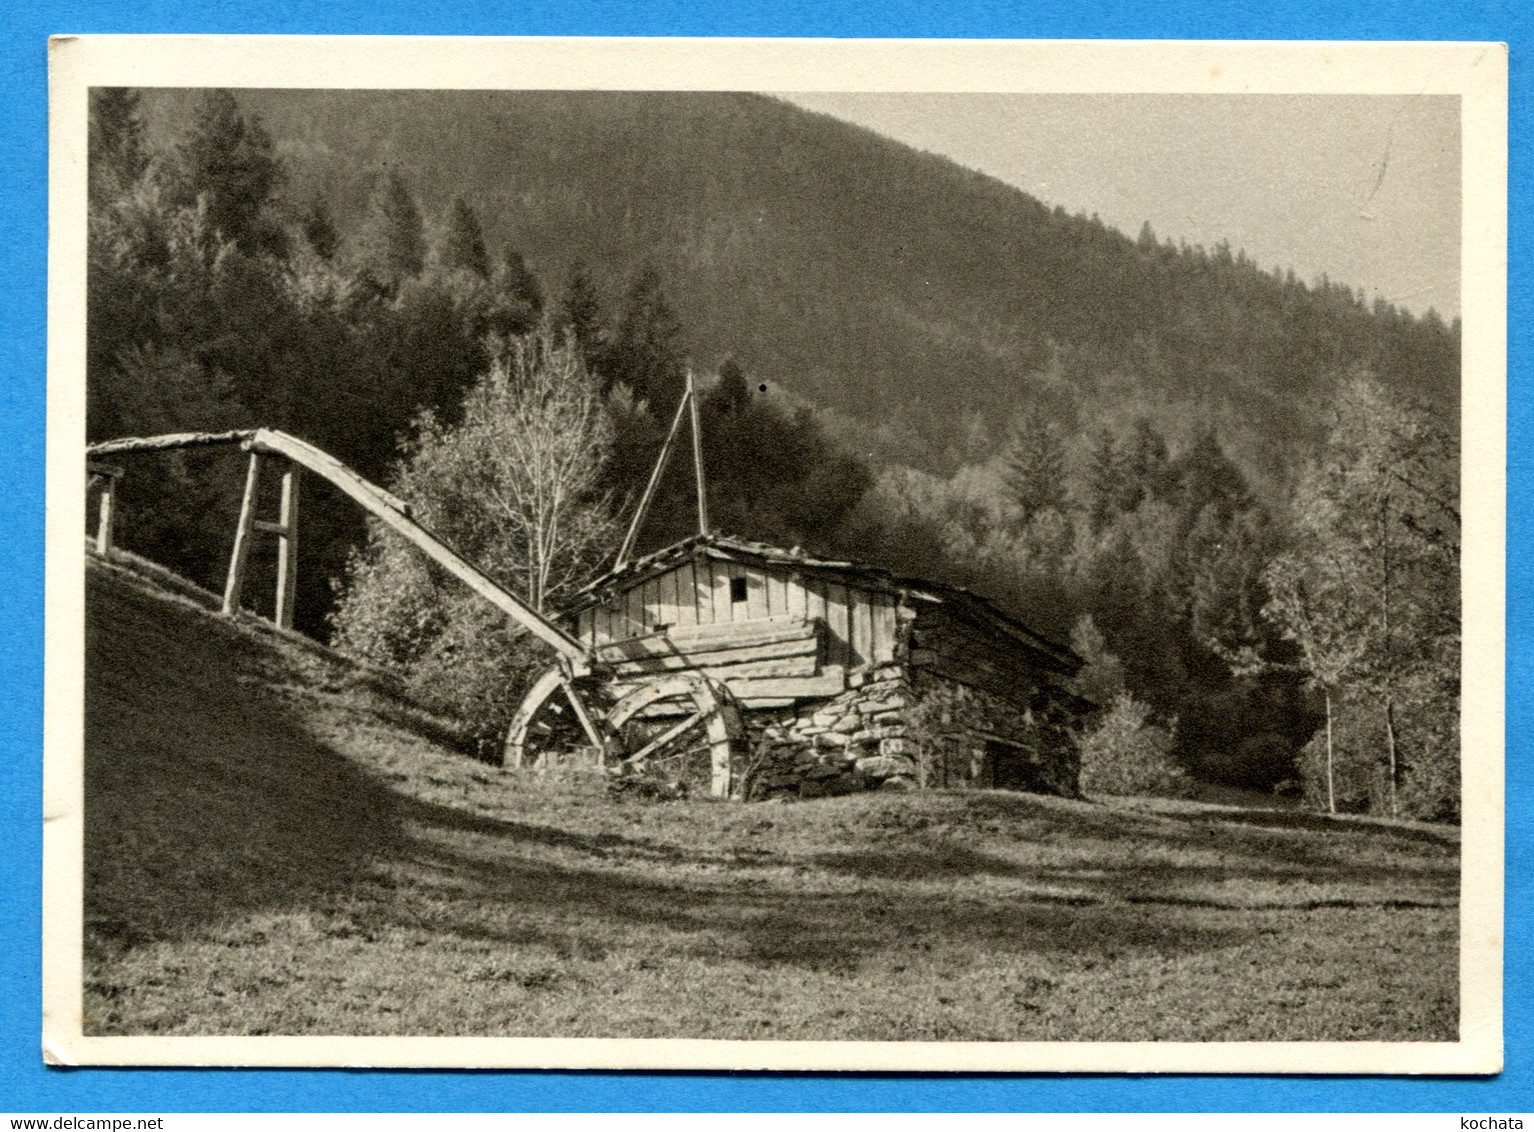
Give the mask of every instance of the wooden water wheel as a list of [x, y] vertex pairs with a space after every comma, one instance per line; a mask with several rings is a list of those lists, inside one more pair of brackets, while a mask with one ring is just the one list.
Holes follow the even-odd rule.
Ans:
[[615, 775], [680, 772], [680, 763], [706, 752], [709, 764], [709, 793], [717, 798], [730, 796], [731, 766], [744, 734], [738, 708], [725, 686], [698, 673], [673, 673], [633, 687], [607, 685], [595, 678], [571, 679], [558, 667], [548, 670], [530, 689], [509, 726], [503, 764], [521, 769], [591, 760]]

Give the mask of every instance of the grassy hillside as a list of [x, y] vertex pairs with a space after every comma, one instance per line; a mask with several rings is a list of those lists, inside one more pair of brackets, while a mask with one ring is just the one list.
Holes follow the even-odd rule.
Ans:
[[997, 792], [870, 795], [791, 805], [615, 803], [581, 784], [518, 780], [457, 754], [453, 729], [406, 702], [388, 680], [287, 633], [223, 622], [192, 591], [94, 562], [89, 570], [87, 643], [86, 1028], [87, 1033], [374, 1033], [884, 1039], [1452, 1039], [1457, 1029], [1457, 830], [1136, 799], [1083, 802]]
[[[1069, 216], [1008, 185], [834, 119], [750, 94], [419, 91], [369, 92], [244, 91], [239, 100], [265, 122], [292, 171], [287, 193], [296, 212], [324, 198], [347, 233], [356, 234], [375, 183], [386, 170], [402, 170], [429, 217], [441, 225], [456, 193], [479, 209], [493, 252], [514, 245], [557, 294], [576, 260], [586, 261], [614, 304], [643, 263], [660, 268], [700, 366], [734, 353], [752, 375], [861, 422], [857, 440], [907, 462], [939, 467], [989, 451], [1013, 410], [1036, 405], [1075, 429], [1144, 412], [1176, 439], [1212, 422], [1252, 471], [1276, 477], [1293, 465], [1295, 450], [1320, 440], [1322, 405], [1338, 372], [1357, 363], [1377, 368], [1386, 381], [1452, 412], [1458, 399], [1458, 334], [1389, 307], [1367, 308], [1353, 292], [1264, 275], [1232, 249], [1188, 250], [1134, 240], [1085, 216]], [[191, 92], [155, 91], [145, 101], [157, 143], [172, 139], [195, 103]]]

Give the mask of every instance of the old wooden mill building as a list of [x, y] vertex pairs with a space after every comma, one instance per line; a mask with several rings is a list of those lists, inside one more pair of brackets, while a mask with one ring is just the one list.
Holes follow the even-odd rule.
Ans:
[[[866, 788], [978, 785], [1075, 795], [1079, 765], [1068, 729], [1085, 705], [1069, 686], [1082, 661], [1066, 647], [1044, 639], [973, 592], [879, 569], [714, 534], [708, 524], [695, 393], [690, 380], [613, 569], [581, 590], [561, 618], [547, 618], [415, 521], [409, 505], [296, 437], [266, 429], [114, 440], [90, 447], [90, 489], [101, 491], [96, 550], [111, 555], [115, 484], [125, 469], [100, 463], [107, 456], [221, 446], [247, 454], [248, 472], [223, 602], [225, 615], [238, 617], [251, 540], [269, 532], [279, 539], [276, 620], [291, 626], [298, 539], [299, 473], [326, 480], [538, 639], [554, 654], [554, 664], [530, 689], [507, 730], [505, 763], [532, 768], [594, 753], [615, 773], [683, 774], [702, 753], [711, 794], [723, 797], [815, 796]], [[700, 534], [637, 560], [629, 557], [651, 498], [690, 417]], [[282, 478], [281, 512], [275, 523], [255, 516], [263, 461], [277, 462]]]
[[723, 684], [740, 706], [745, 742], [731, 777], [734, 791], [757, 798], [785, 792], [808, 796], [874, 787], [981, 785], [1074, 795], [1079, 761], [1066, 730], [1083, 706], [1068, 684], [1083, 662], [1068, 649], [1039, 636], [974, 593], [870, 567], [706, 533], [626, 564], [589, 584], [568, 611], [567, 625], [615, 669], [621, 689], [669, 672], [692, 670]]

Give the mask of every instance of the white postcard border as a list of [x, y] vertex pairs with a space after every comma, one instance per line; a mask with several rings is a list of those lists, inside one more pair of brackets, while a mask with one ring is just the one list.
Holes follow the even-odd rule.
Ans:
[[[1507, 51], [1503, 44], [1420, 43], [498, 38], [401, 37], [59, 36], [51, 42], [44, 786], [43, 1055], [52, 1064], [726, 1069], [913, 1071], [1040, 1071], [1367, 1074], [1488, 1074], [1502, 1065], [1503, 811], [1506, 399]], [[160, 87], [653, 89], [776, 91], [1446, 94], [1462, 98], [1463, 304], [1462, 466], [1464, 650], [1462, 713], [1463, 779], [1460, 1040], [1453, 1043], [1152, 1043], [822, 1042], [399, 1037], [88, 1037], [83, 1034], [83, 609], [86, 137], [86, 90], [98, 85]]]

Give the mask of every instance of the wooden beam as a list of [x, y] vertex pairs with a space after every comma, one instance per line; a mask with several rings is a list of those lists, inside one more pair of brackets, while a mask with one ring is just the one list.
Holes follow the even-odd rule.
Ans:
[[638, 751], [622, 760], [623, 763], [632, 765], [641, 763], [652, 754], [669, 744], [694, 727], [705, 721], [706, 717], [702, 711], [694, 710], [680, 723], [673, 726], [644, 746]]
[[1038, 744], [1032, 745], [1012, 739], [990, 731], [975, 730], [953, 731], [940, 732], [940, 737], [965, 741], [981, 740], [995, 743], [1036, 756], [1040, 753]]
[[253, 532], [254, 512], [257, 502], [261, 461], [261, 455], [253, 450], [249, 456], [247, 476], [222, 604], [222, 613], [226, 616], [235, 616], [239, 610], [241, 593], [251, 538]]
[[113, 526], [115, 518], [115, 489], [117, 481], [124, 475], [124, 469], [118, 466], [87, 460], [87, 492], [99, 486], [101, 493], [98, 503], [98, 522], [95, 542], [97, 553], [105, 557], [109, 555], [113, 544]]
[[658, 606], [657, 621], [668, 626], [676, 626], [680, 619], [678, 592], [679, 588], [678, 570], [671, 570], [658, 577]]
[[274, 618], [281, 628], [292, 628], [297, 582], [299, 493], [301, 471], [290, 462], [283, 470], [280, 495], [276, 594]]
[[604, 761], [608, 745], [597, 728], [584, 703], [570, 680], [561, 675], [561, 685], [578, 721], [597, 752], [597, 765], [600, 767]]
[[689, 560], [676, 571], [677, 581], [678, 615], [675, 629], [696, 627], [699, 618], [698, 597], [696, 581], [696, 564]]
[[[694, 588], [694, 602], [697, 612], [697, 629], [712, 629], [716, 621], [713, 599], [713, 566], [707, 558], [695, 558], [693, 566]], [[682, 627], [689, 632], [692, 627]]]
[[1004, 674], [999, 674], [982, 662], [965, 663], [938, 653], [930, 667], [933, 675], [990, 693], [1020, 708], [1026, 707], [1026, 702], [1033, 689], [1031, 683], [1021, 682]]
[[871, 592], [868, 596], [869, 630], [869, 654], [867, 658], [872, 663], [885, 663], [893, 659], [896, 639], [896, 624], [895, 601], [889, 594]]
[[812, 634], [804, 634], [795, 638], [738, 648], [712, 649], [675, 649], [668, 651], [657, 651], [624, 659], [611, 658], [604, 649], [603, 655], [619, 673], [655, 672], [696, 667], [709, 667], [788, 657], [815, 656], [818, 651], [818, 643]]
[[[846, 687], [845, 668], [821, 668], [818, 675], [796, 677], [726, 678], [725, 683], [735, 697], [748, 706], [763, 700], [794, 700], [827, 698], [841, 693]], [[633, 694], [649, 686], [652, 680], [630, 677], [616, 683], [613, 687], [621, 694]]]
[[852, 665], [853, 661], [849, 629], [848, 591], [844, 585], [832, 582], [826, 585], [826, 617], [828, 632], [828, 659], [834, 663]]
[[674, 450], [688, 404], [691, 388], [690, 384], [679, 403], [668, 433], [613, 566], [614, 570], [621, 568], [628, 560], [657, 486]]
[[768, 571], [767, 576], [767, 616], [781, 616], [788, 614], [788, 579], [781, 571]]
[[112, 440], [88, 446], [87, 457], [97, 457], [105, 455], [159, 451], [198, 447], [232, 445], [245, 443], [255, 436], [257, 430], [234, 430], [218, 433], [177, 433], [144, 438], [131, 437]]
[[874, 659], [874, 628], [873, 624], [874, 610], [874, 596], [868, 592], [849, 589], [849, 633], [855, 664], [860, 667], [870, 665]]
[[814, 676], [816, 667], [815, 650], [802, 648], [786, 656], [748, 656], [739, 660], [716, 663], [714, 656], [666, 656], [644, 661], [625, 661], [616, 667], [621, 680], [631, 680], [637, 676], [657, 676], [664, 672], [700, 672], [717, 680], [732, 680], [738, 676]]
[[636, 637], [602, 646], [599, 651], [600, 658], [610, 662], [639, 659], [651, 656], [672, 655], [765, 645], [784, 641], [808, 639], [816, 635], [816, 623], [796, 618], [765, 618], [760, 620], [674, 628], [664, 633]]
[[732, 623], [734, 619], [734, 605], [731, 595], [730, 581], [739, 567], [733, 563], [713, 559], [710, 563], [713, 590], [713, 616], [716, 625], [724, 625]]
[[333, 484], [493, 605], [559, 652], [569, 663], [573, 673], [589, 671], [589, 657], [585, 648], [571, 635], [466, 561], [441, 539], [413, 520], [395, 497], [365, 480], [326, 452], [284, 433], [263, 429], [257, 431], [247, 444], [253, 455], [261, 453], [282, 455]]
[[748, 699], [787, 697], [796, 698], [819, 698], [837, 695], [846, 689], [845, 669], [841, 667], [825, 667], [816, 675], [797, 677], [725, 679], [726, 685], [737, 698]]
[[766, 574], [753, 568], [746, 571], [747, 591], [747, 602], [746, 609], [748, 620], [764, 620], [769, 616], [768, 585]]
[[707, 506], [705, 477], [702, 450], [702, 443], [697, 396], [692, 372], [689, 367], [686, 374], [686, 390], [685, 399], [690, 411], [692, 443], [697, 499], [698, 523], [699, 534], [707, 536], [710, 532], [710, 527]]

